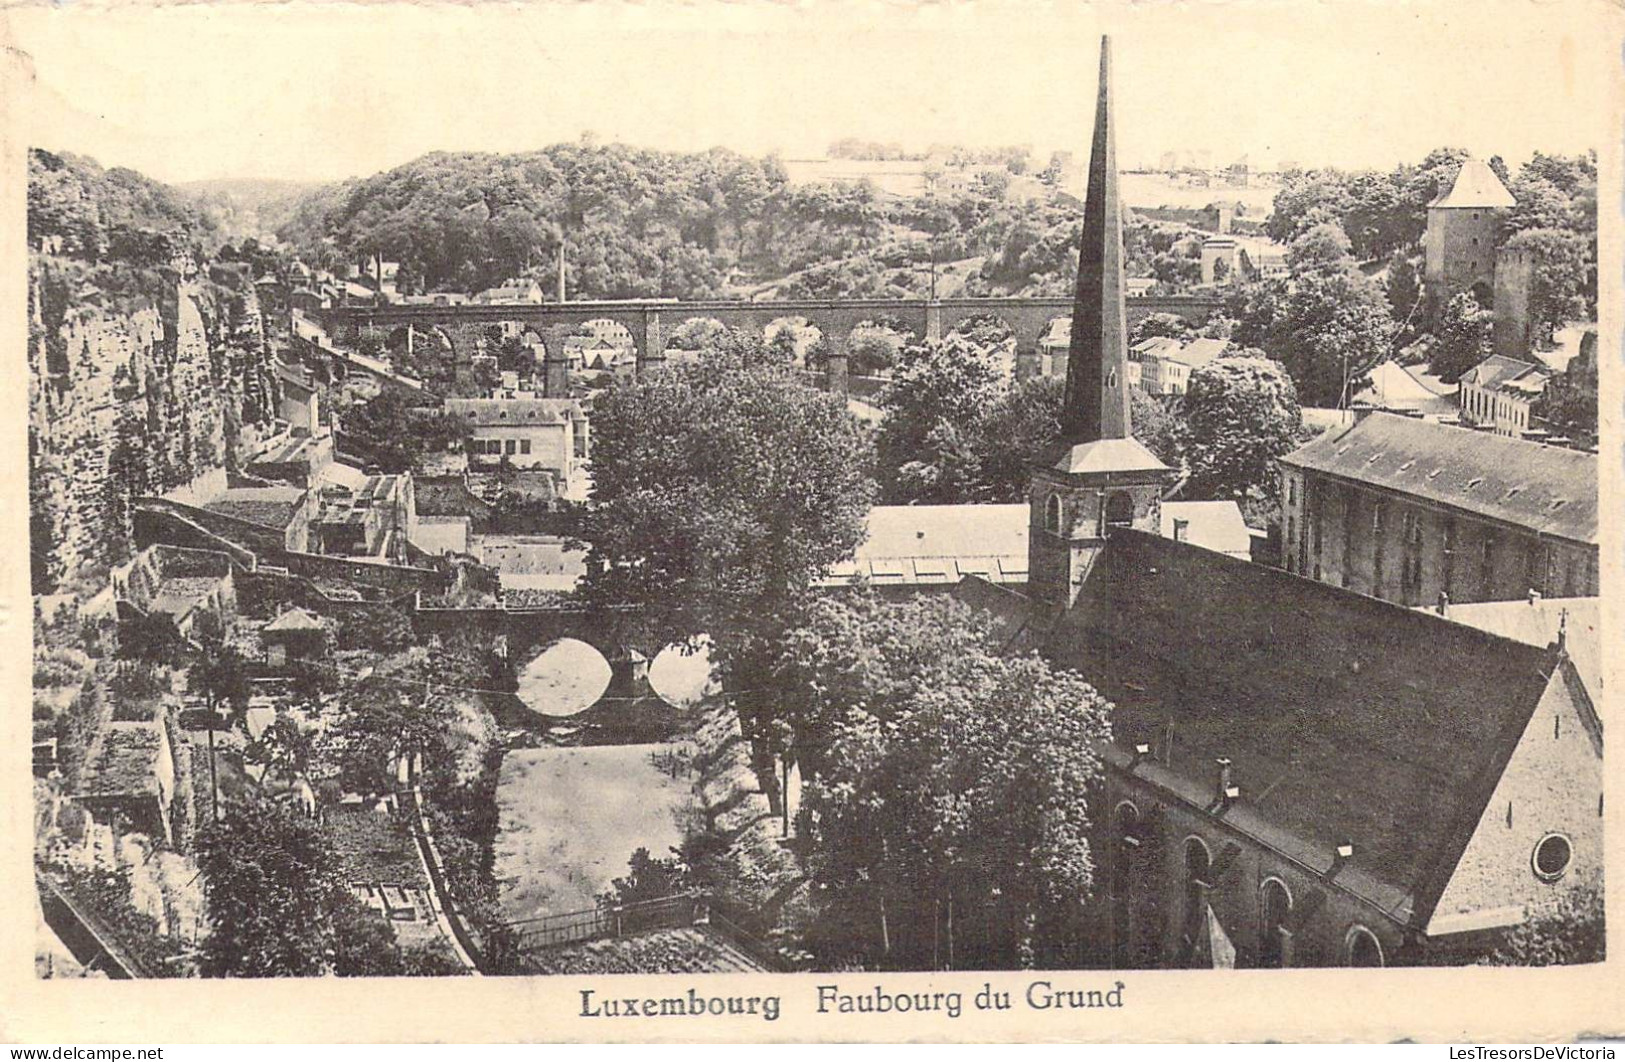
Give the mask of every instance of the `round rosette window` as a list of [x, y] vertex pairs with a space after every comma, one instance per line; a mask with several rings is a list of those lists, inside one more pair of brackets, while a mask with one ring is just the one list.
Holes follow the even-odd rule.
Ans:
[[1556, 881], [1566, 873], [1572, 861], [1573, 852], [1569, 839], [1561, 834], [1551, 833], [1543, 837], [1535, 846], [1532, 856], [1532, 865], [1534, 873], [1543, 881], [1550, 882]]

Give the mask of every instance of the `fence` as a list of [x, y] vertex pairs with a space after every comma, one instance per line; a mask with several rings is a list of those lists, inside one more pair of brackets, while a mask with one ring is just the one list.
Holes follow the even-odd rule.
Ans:
[[514, 934], [518, 952], [525, 953], [601, 939], [626, 937], [657, 930], [703, 927], [766, 969], [783, 972], [787, 967], [784, 958], [768, 944], [721, 913], [711, 898], [698, 894], [678, 894], [653, 900], [548, 915], [509, 923], [508, 927]]

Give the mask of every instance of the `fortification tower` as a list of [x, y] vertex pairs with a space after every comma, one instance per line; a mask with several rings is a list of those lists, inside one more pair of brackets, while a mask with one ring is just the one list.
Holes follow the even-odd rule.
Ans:
[[1123, 276], [1122, 209], [1119, 197], [1110, 93], [1110, 41], [1102, 38], [1099, 89], [1074, 303], [1060, 442], [1032, 464], [1029, 492], [1029, 594], [1037, 601], [1068, 608], [1114, 525], [1156, 530], [1160, 497], [1173, 472], [1132, 436]]
[[1428, 207], [1427, 226], [1424, 238], [1425, 254], [1424, 280], [1430, 312], [1436, 315], [1451, 298], [1463, 291], [1473, 291], [1481, 307], [1491, 307], [1495, 285], [1495, 251], [1503, 210], [1515, 206], [1515, 199], [1490, 167], [1478, 159], [1466, 159], [1450, 189], [1436, 198]]

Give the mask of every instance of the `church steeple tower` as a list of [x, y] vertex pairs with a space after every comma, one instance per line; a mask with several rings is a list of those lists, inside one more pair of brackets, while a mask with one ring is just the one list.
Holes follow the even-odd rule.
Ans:
[[1127, 358], [1127, 332], [1123, 285], [1123, 237], [1110, 92], [1110, 39], [1102, 37], [1098, 95], [1077, 276], [1063, 415], [1063, 438], [1071, 444], [1132, 437]]
[[1029, 597], [1064, 608], [1070, 607], [1115, 526], [1155, 531], [1160, 521], [1160, 494], [1173, 472], [1133, 437], [1124, 292], [1122, 227], [1110, 89], [1110, 41], [1101, 39], [1100, 77], [1074, 308], [1070, 351], [1059, 442], [1033, 465], [1029, 493]]

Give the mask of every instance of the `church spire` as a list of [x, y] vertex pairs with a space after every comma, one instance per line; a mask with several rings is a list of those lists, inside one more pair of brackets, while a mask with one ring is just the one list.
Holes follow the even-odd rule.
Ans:
[[1124, 301], [1122, 225], [1110, 97], [1110, 39], [1102, 36], [1097, 107], [1078, 268], [1062, 421], [1063, 440], [1074, 444], [1132, 437], [1127, 356], [1127, 331]]

